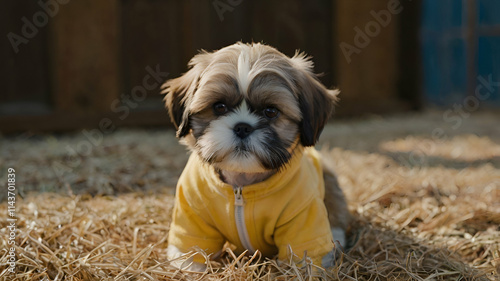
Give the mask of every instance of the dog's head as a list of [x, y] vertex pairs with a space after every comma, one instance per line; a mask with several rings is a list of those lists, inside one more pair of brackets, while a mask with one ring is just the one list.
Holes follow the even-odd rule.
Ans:
[[165, 102], [171, 118], [177, 130], [177, 136], [205, 161], [220, 169], [246, 173], [257, 173], [280, 169], [289, 161], [295, 149], [300, 146], [311, 146], [315, 144], [326, 122], [333, 110], [333, 105], [339, 91], [326, 89], [312, 72], [313, 63], [303, 54], [298, 53], [291, 59], [272, 47], [261, 44], [248, 44], [238, 43], [213, 52], [203, 52], [193, 57], [189, 64], [190, 70], [181, 77], [167, 81], [163, 86], [163, 91], [166, 95]]

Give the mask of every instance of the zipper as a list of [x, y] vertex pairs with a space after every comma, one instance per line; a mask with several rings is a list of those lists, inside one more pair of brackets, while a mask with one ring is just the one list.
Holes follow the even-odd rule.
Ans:
[[253, 254], [255, 251], [251, 244], [245, 222], [244, 209], [245, 204], [242, 192], [242, 186], [237, 186], [239, 187], [234, 187], [235, 201], [235, 220], [237, 229], [241, 244], [249, 251]]

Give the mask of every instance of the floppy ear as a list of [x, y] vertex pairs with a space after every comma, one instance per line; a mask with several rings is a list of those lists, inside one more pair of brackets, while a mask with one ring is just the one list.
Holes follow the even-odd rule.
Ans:
[[189, 133], [191, 128], [189, 122], [189, 105], [197, 89], [200, 77], [209, 63], [211, 54], [203, 51], [191, 59], [188, 65], [190, 69], [180, 77], [166, 81], [162, 86], [162, 93], [165, 94], [164, 101], [171, 120], [177, 131], [176, 136], [180, 139]]
[[298, 92], [299, 105], [302, 115], [302, 119], [300, 125], [300, 138], [302, 146], [311, 146], [315, 145], [327, 121], [333, 112], [334, 106], [337, 100], [338, 90], [330, 90], [323, 86], [312, 71], [312, 62], [302, 54], [296, 54], [291, 60], [298, 71], [296, 80]]

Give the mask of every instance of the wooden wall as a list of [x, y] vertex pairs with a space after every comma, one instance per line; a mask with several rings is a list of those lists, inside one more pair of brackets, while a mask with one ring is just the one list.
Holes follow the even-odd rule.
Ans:
[[[313, 56], [316, 72], [323, 73], [321, 80], [325, 85], [338, 87], [342, 90], [340, 107], [337, 112], [342, 115], [352, 115], [401, 111], [415, 106], [417, 92], [408, 95], [408, 87], [400, 86], [408, 67], [419, 62], [411, 60], [402, 65], [400, 56], [408, 51], [401, 49], [402, 42], [416, 37], [416, 30], [402, 33], [401, 26], [408, 25], [408, 16], [401, 18], [403, 14], [416, 15], [416, 9], [408, 8], [393, 16], [389, 24], [381, 28], [379, 33], [348, 62], [340, 46], [342, 42], [354, 44], [355, 27], [363, 28], [374, 19], [371, 12], [386, 9], [390, 0], [357, 1], [301, 0], [255, 1], [239, 0], [180, 1], [174, 0], [110, 0], [104, 1], [82, 0], [52, 0], [59, 5], [57, 11], [48, 16], [47, 24], [39, 27], [37, 33], [24, 44], [20, 44], [16, 54], [8, 40], [2, 40], [0, 58], [7, 63], [0, 65], [0, 78], [5, 91], [0, 96], [0, 132], [25, 131], [57, 131], [99, 126], [103, 118], [108, 118], [116, 125], [169, 125], [158, 87], [147, 87], [145, 100], [130, 100], [131, 94], [144, 84], [145, 77], [151, 73], [151, 69], [157, 69], [173, 78], [186, 71], [186, 63], [199, 49], [215, 50], [238, 41], [267, 43], [276, 47], [287, 55], [293, 55], [297, 48]], [[23, 17], [30, 21], [44, 9], [35, 1], [23, 2], [11, 1], [3, 4], [7, 8], [0, 11], [0, 30], [2, 34], [14, 33], [22, 35]], [[410, 77], [404, 85], [419, 79]]]
[[418, 1], [411, 2], [394, 0], [360, 1], [342, 1], [337, 1], [335, 28], [337, 36], [336, 42], [341, 51], [337, 53], [337, 74], [338, 87], [346, 94], [341, 96], [342, 102], [340, 112], [346, 114], [362, 114], [363, 112], [388, 113], [418, 108], [420, 104], [420, 72], [418, 32], [419, 28], [420, 5]]

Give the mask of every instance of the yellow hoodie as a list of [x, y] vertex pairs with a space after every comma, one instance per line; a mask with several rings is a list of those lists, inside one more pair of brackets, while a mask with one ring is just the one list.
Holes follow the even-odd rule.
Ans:
[[[181, 251], [188, 252], [195, 245], [209, 253], [216, 253], [220, 251], [227, 240], [236, 247], [235, 253], [240, 253], [247, 249], [251, 252], [258, 250], [268, 257], [277, 256], [282, 260], [289, 258], [289, 246], [297, 256], [302, 257], [305, 251], [315, 264], [321, 265], [321, 259], [333, 249], [334, 245], [324, 201], [324, 182], [319, 153], [313, 148], [306, 148], [301, 152], [296, 153], [284, 169], [262, 182], [242, 187], [234, 187], [223, 182], [213, 167], [201, 161], [196, 153], [192, 154], [178, 182], [175, 205], [168, 239], [169, 245], [177, 246]], [[201, 255], [196, 255], [194, 261], [205, 262]]]

